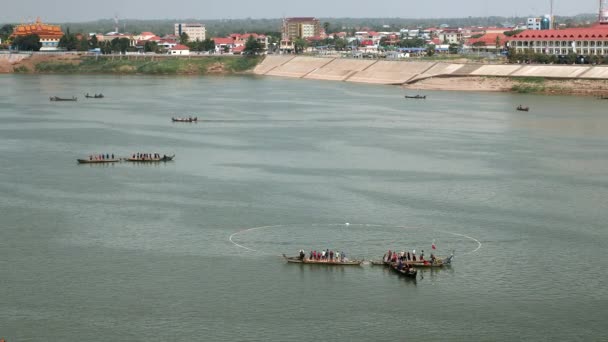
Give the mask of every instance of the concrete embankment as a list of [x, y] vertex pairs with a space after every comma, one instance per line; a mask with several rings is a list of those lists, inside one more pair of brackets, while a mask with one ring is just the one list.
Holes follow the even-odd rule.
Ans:
[[469, 77], [477, 77], [530, 78], [543, 78], [555, 80], [608, 80], [608, 66], [562, 65], [498, 65], [419, 61], [397, 61], [331, 58], [321, 58], [297, 56], [267, 56], [253, 72], [260, 75], [266, 75], [326, 80], [380, 84], [394, 84], [398, 85], [411, 84], [432, 78]]

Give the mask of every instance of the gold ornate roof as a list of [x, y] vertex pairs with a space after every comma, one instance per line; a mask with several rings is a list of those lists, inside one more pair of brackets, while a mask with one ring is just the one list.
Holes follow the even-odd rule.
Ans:
[[35, 23], [26, 24], [22, 24], [15, 27], [12, 36], [14, 37], [19, 36], [23, 36], [32, 34], [36, 34], [43, 38], [60, 38], [64, 35], [61, 30], [60, 26], [56, 25], [45, 24], [41, 22], [40, 18], [38, 18]]

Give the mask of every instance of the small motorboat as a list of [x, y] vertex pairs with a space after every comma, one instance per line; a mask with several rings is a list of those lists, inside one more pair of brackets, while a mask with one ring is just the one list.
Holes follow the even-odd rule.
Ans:
[[77, 97], [67, 98], [63, 98], [56, 96], [52, 96], [54, 97], [50, 97], [50, 101], [77, 101]]
[[405, 95], [405, 98], [408, 99], [426, 99], [426, 95], [423, 96], [419, 95], [411, 96]]
[[520, 105], [516, 108], [518, 112], [519, 111], [523, 111], [527, 112], [529, 111], [529, 107], [524, 107]]
[[101, 94], [95, 94], [92, 96], [87, 93], [85, 96], [85, 98], [93, 98], [97, 99], [104, 98], [104, 95], [100, 93]]
[[198, 118], [197, 117], [191, 118], [193, 117], [183, 118], [178, 118], [172, 117], [172, 122], [197, 122]]

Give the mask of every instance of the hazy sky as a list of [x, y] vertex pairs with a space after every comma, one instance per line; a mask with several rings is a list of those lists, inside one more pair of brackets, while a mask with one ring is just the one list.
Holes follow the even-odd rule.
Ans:
[[[168, 19], [183, 18], [216, 19], [227, 18], [231, 19], [246, 18], [277, 18], [285, 16], [351, 17], [395, 17], [418, 18], [445, 17], [486, 16], [492, 15], [513, 16], [539, 15], [549, 12], [549, 0], [392, 0], [376, 1], [364, 0], [229, 0], [217, 1], [211, 0], [147, 1], [139, 0], [108, 0], [96, 1], [68, 0], [20, 0], [5, 2], [0, 13], [0, 22], [17, 22], [34, 19], [39, 15], [45, 22], [76, 22], [107, 18], [113, 18], [117, 13], [120, 18], [147, 19]], [[598, 0], [554, 0], [555, 15], [569, 15], [597, 12]]]

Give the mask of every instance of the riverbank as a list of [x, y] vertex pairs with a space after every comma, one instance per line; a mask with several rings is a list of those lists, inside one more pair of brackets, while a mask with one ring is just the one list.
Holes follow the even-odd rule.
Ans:
[[502, 92], [508, 92], [532, 94], [555, 95], [568, 95], [593, 96], [608, 95], [608, 80], [572, 79], [519, 78], [502, 77], [464, 76], [462, 77], [441, 77], [429, 78], [410, 84], [406, 84], [401, 87], [411, 91], [438, 90], [447, 91]]
[[267, 56], [254, 70], [255, 74], [261, 75], [374, 84], [399, 85], [407, 89], [420, 90], [494, 91], [543, 94], [608, 95], [608, 66], [576, 65], [539, 65], [464, 63], [437, 61], [401, 61], [294, 56], [285, 55], [283, 56]]
[[189, 57], [153, 56], [100, 56], [56, 55], [33, 55], [33, 56], [16, 60], [0, 59], [0, 72], [7, 73], [45, 73], [70, 74], [74, 73], [87, 74], [139, 74], [162, 75], [194, 75], [217, 74], [233, 74], [244, 73], [251, 70], [261, 61], [262, 57], [222, 56], [195, 56]]

